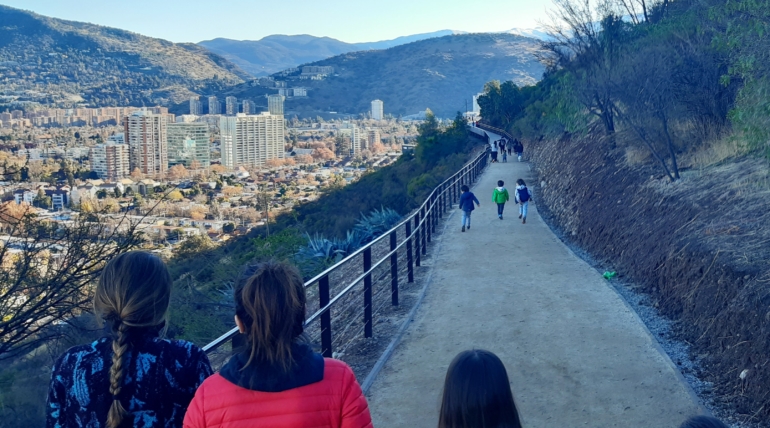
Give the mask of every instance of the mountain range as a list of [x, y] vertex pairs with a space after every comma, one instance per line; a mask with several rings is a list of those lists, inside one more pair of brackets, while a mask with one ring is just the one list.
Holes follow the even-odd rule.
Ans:
[[355, 43], [349, 43], [328, 37], [319, 37], [308, 35], [271, 35], [255, 41], [220, 38], [199, 42], [198, 44], [226, 58], [254, 76], [266, 76], [293, 67], [350, 52], [367, 50], [386, 49], [396, 46], [421, 40], [449, 35], [466, 33], [452, 30], [443, 30], [439, 31], [405, 36], [377, 42]]
[[33, 102], [50, 105], [80, 103], [95, 105], [152, 105], [179, 102], [197, 92], [211, 92], [245, 81], [250, 75], [226, 59], [196, 44], [179, 44], [118, 29], [46, 17], [30, 12], [0, 5], [0, 103], [18, 105]]
[[[533, 84], [541, 77], [545, 67], [536, 60], [534, 53], [541, 47], [536, 39], [505, 33], [478, 33], [474, 34], [459, 34], [430, 38], [385, 49], [349, 52], [304, 65], [331, 66], [335, 71], [322, 80], [300, 80], [298, 74], [286, 76], [275, 74], [272, 78], [285, 81], [287, 87], [303, 87], [307, 89], [307, 96], [286, 99], [285, 109], [288, 115], [312, 116], [318, 114], [333, 112], [357, 115], [370, 110], [370, 102], [375, 99], [383, 100], [386, 114], [397, 116], [414, 114], [429, 107], [438, 117], [454, 117], [455, 113], [470, 108], [470, 96], [483, 90], [484, 83], [494, 80], [512, 80], [520, 85]], [[257, 100], [258, 104], [264, 105], [264, 95], [277, 93], [276, 89], [249, 82], [229, 88], [218, 95]], [[179, 105], [177, 111], [183, 113], [188, 106]]]

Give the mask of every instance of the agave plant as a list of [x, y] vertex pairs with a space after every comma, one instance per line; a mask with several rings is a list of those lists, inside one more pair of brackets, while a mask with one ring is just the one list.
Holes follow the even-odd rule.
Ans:
[[397, 224], [401, 220], [401, 216], [393, 209], [381, 207], [379, 210], [375, 209], [368, 215], [363, 214], [354, 227], [354, 232], [358, 232], [362, 237], [363, 243], [368, 242], [383, 234]]

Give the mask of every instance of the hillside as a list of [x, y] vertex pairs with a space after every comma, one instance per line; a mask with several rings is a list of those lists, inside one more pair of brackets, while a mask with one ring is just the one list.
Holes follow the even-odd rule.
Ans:
[[55, 19], [0, 5], [0, 94], [5, 102], [36, 102], [66, 105], [75, 102], [85, 102], [92, 105], [162, 104], [170, 102], [180, 102], [194, 91], [211, 90], [242, 82], [248, 75], [226, 59], [194, 44], [178, 44], [117, 29], [84, 23]]
[[[286, 101], [286, 113], [308, 116], [330, 111], [355, 114], [369, 112], [372, 99], [383, 99], [385, 113], [396, 116], [414, 114], [429, 108], [439, 117], [454, 117], [457, 111], [465, 111], [467, 102], [470, 109], [471, 96], [481, 91], [485, 83], [491, 80], [511, 80], [523, 84], [533, 84], [539, 80], [544, 69], [534, 55], [540, 44], [536, 40], [509, 34], [467, 34], [428, 39], [382, 50], [352, 52], [315, 62], [309, 65], [334, 66], [334, 74], [321, 81], [299, 80], [297, 76], [279, 77], [275, 79], [288, 79], [287, 87], [307, 87], [308, 96], [303, 98], [291, 98]], [[254, 99], [263, 104], [262, 97], [269, 93], [275, 93], [276, 89], [257, 86], [250, 83], [236, 86], [221, 95], [232, 95], [239, 98]]]
[[198, 44], [226, 58], [254, 76], [264, 76], [303, 64], [324, 59], [349, 52], [374, 49], [384, 49], [429, 38], [438, 37], [458, 33], [451, 30], [443, 30], [435, 32], [411, 35], [383, 41], [366, 43], [348, 43], [328, 37], [317, 37], [309, 35], [271, 35], [255, 41], [249, 40], [236, 40], [221, 38], [199, 42]]

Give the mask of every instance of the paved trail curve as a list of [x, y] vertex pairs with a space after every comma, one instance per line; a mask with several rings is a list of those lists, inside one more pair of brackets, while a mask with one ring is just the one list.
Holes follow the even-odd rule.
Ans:
[[527, 224], [521, 225], [516, 207], [512, 202], [506, 205], [504, 220], [499, 220], [490, 196], [499, 178], [512, 193], [517, 178], [531, 178], [527, 164], [514, 162], [490, 164], [473, 190], [482, 206], [473, 213], [471, 230], [460, 233], [460, 216], [457, 210], [448, 218], [448, 230], [441, 236], [433, 276], [424, 301], [406, 335], [370, 390], [369, 401], [376, 427], [435, 427], [445, 372], [452, 358], [461, 351], [474, 348], [487, 349], [497, 354], [506, 365], [525, 428], [618, 427], [637, 427], [676, 428], [687, 416], [701, 412], [696, 398], [671, 362], [637, 316], [596, 271], [572, 253], [541, 220], [536, 207], [531, 204]]

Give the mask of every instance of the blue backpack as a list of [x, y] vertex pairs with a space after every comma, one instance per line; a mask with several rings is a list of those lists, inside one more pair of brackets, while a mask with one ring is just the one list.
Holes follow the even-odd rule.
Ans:
[[522, 203], [526, 202], [530, 199], [530, 195], [527, 188], [523, 186], [523, 188], [518, 190], [519, 201]]

